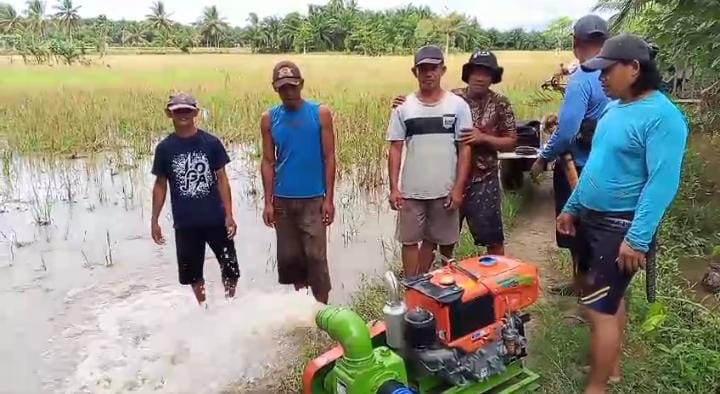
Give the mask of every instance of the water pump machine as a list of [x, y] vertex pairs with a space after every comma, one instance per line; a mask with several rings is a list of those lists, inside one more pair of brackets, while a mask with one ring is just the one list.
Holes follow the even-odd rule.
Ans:
[[537, 390], [539, 376], [526, 368], [523, 361], [527, 354], [525, 327], [530, 318], [525, 309], [537, 301], [539, 294], [539, 272], [534, 265], [501, 256], [481, 256], [458, 261], [444, 259], [443, 266], [427, 274], [398, 281], [393, 272], [384, 274], [389, 296], [384, 309], [384, 320], [367, 323], [349, 308], [330, 306], [320, 311], [316, 317], [317, 326], [326, 332], [339, 344], [307, 364], [303, 378], [304, 394], [403, 394], [407, 393], [434, 394], [520, 393]]

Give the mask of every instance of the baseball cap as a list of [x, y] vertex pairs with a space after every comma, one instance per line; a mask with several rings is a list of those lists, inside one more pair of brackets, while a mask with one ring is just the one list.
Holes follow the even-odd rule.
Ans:
[[604, 19], [599, 16], [592, 14], [581, 17], [575, 24], [573, 30], [575, 37], [580, 40], [588, 40], [594, 38], [606, 38], [610, 36], [608, 24]]
[[504, 69], [498, 63], [497, 58], [493, 52], [489, 51], [476, 51], [471, 56], [467, 63], [463, 65], [462, 74], [462, 80], [467, 83], [469, 78], [470, 72], [473, 67], [483, 67], [489, 69], [493, 75], [493, 83], [497, 83], [501, 82]]
[[646, 42], [638, 36], [626, 33], [611, 38], [605, 42], [600, 52], [596, 57], [589, 60], [582, 64], [583, 71], [588, 71], [603, 70], [613, 65], [622, 60], [627, 60], [650, 61], [651, 57], [650, 48]]
[[166, 108], [171, 111], [174, 111], [180, 109], [198, 109], [198, 103], [196, 99], [192, 96], [184, 92], [179, 92], [170, 96], [168, 103], [166, 104]]
[[432, 45], [428, 45], [419, 49], [415, 54], [414, 64], [417, 66], [421, 64], [432, 64], [436, 65], [444, 63], [444, 58], [443, 51], [439, 47]]
[[273, 86], [276, 88], [289, 84], [299, 86], [302, 81], [302, 76], [299, 67], [295, 63], [288, 61], [281, 61], [275, 65], [273, 70], [272, 81]]

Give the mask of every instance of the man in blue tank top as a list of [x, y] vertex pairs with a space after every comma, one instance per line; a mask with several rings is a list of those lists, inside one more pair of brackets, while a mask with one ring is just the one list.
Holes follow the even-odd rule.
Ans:
[[293, 62], [282, 61], [273, 68], [272, 85], [282, 101], [262, 115], [261, 126], [263, 153], [261, 168], [263, 181], [265, 206], [263, 216], [266, 225], [276, 229], [277, 245], [278, 276], [280, 284], [293, 284], [296, 290], [310, 287], [315, 298], [320, 302], [327, 304], [331, 288], [326, 251], [326, 227], [332, 224], [335, 212], [334, 197], [335, 172], [336, 166], [334, 129], [331, 111], [327, 106], [304, 100], [301, 94], [304, 83], [300, 70]]

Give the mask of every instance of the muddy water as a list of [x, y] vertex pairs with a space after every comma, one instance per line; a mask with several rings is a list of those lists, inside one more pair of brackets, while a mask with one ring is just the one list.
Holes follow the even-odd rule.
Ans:
[[707, 273], [710, 263], [720, 263], [720, 258], [704, 257], [688, 257], [679, 260], [679, 267], [683, 277], [687, 282], [693, 299], [715, 309], [720, 309], [720, 294], [714, 295], [707, 291], [701, 283], [705, 274]]
[[[274, 232], [261, 223], [261, 182], [253, 166], [241, 159], [247, 155], [238, 149], [232, 153], [233, 161], [228, 170], [233, 191], [235, 217], [239, 227], [236, 243], [242, 272], [238, 299], [231, 303], [224, 303], [216, 262], [208, 249], [205, 272], [210, 294], [208, 311], [201, 311], [194, 303], [191, 292], [177, 283], [174, 242], [169, 206], [163, 212], [161, 221], [168, 245], [155, 246], [149, 236], [151, 180], [149, 161], [116, 154], [88, 159], [65, 161], [15, 159], [3, 161], [0, 182], [0, 344], [0, 392], [25, 393], [56, 392], [214, 392], [235, 381], [260, 376], [266, 363], [279, 356], [278, 347], [285, 328], [305, 324], [317, 308], [311, 297], [276, 284]], [[381, 273], [395, 251], [392, 239], [394, 224], [382, 195], [362, 192], [349, 181], [341, 181], [337, 193], [337, 218], [329, 233], [329, 259], [334, 288], [331, 303], [345, 302], [364, 274]]]

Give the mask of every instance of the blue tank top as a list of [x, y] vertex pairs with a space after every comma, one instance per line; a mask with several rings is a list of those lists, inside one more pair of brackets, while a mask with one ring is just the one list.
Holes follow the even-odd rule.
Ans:
[[306, 101], [298, 110], [293, 111], [280, 104], [270, 109], [271, 121], [271, 131], [276, 149], [275, 184], [275, 196], [287, 198], [311, 198], [324, 196], [326, 192], [325, 177], [325, 169], [321, 136], [321, 126], [319, 110], [320, 104]]

